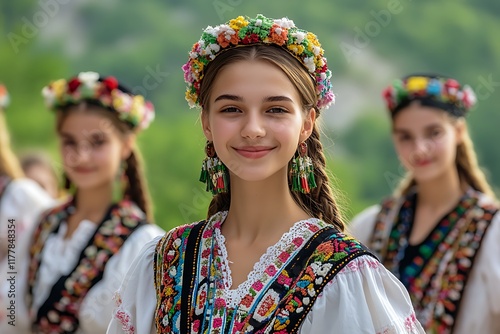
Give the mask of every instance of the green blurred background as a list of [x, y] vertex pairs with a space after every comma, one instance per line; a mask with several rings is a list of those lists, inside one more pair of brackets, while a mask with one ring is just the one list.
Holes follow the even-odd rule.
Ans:
[[294, 20], [297, 26], [315, 32], [322, 44], [333, 73], [333, 84], [337, 99], [336, 104], [322, 115], [323, 139], [338, 196], [347, 219], [390, 193], [403, 174], [391, 144], [388, 119], [380, 96], [380, 91], [396, 77], [415, 72], [436, 72], [455, 77], [461, 82], [470, 84], [479, 97], [478, 107], [469, 115], [470, 129], [480, 161], [497, 193], [500, 185], [500, 156], [498, 152], [500, 116], [498, 109], [500, 80], [499, 64], [500, 56], [500, 2], [488, 0], [422, 1], [403, 0], [375, 1], [303, 1], [221, 0], [209, 1], [151, 0], [147, 1], [123, 0], [36, 0], [1, 1], [0, 78], [7, 86], [11, 95], [11, 105], [6, 114], [15, 150], [19, 152], [33, 148], [47, 150], [56, 168], [61, 170], [52, 114], [45, 109], [40, 89], [51, 80], [90, 70], [106, 75], [114, 75], [136, 93], [140, 93], [155, 103], [157, 119], [148, 130], [139, 136], [139, 144], [143, 155], [157, 223], [166, 229], [177, 225], [204, 218], [210, 198], [198, 180], [204, 144], [197, 111], [189, 109], [184, 99], [184, 85], [181, 67], [187, 59], [187, 53], [207, 25], [215, 25], [240, 15], [254, 16], [258, 13], [277, 18], [285, 16]]

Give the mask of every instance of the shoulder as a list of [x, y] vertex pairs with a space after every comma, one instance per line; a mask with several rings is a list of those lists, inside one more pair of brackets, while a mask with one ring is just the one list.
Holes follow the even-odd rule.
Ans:
[[33, 209], [38, 207], [45, 208], [52, 206], [57, 204], [57, 201], [50, 196], [45, 190], [34, 181], [30, 179], [24, 178], [19, 178], [11, 181], [5, 189], [3, 197], [8, 198], [17, 203], [22, 204], [28, 209]]
[[207, 222], [204, 220], [197, 222], [181, 225], [174, 228], [169, 231], [161, 238], [157, 244], [156, 249], [156, 253], [161, 254], [169, 250], [174, 249], [178, 249], [182, 246], [186, 246], [187, 242], [185, 242], [190, 235], [193, 230], [202, 230], [202, 226]]
[[365, 243], [369, 240], [375, 223], [376, 217], [381, 209], [381, 205], [377, 204], [369, 207], [365, 209], [354, 217], [350, 222], [347, 227], [346, 231]]

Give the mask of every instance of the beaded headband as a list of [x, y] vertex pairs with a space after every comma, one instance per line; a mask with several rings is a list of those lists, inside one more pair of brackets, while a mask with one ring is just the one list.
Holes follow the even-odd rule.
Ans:
[[2, 84], [0, 84], [0, 109], [4, 109], [9, 106], [10, 100], [9, 95], [7, 90], [5, 86]]
[[96, 102], [100, 105], [117, 113], [120, 120], [130, 125], [132, 129], [142, 130], [147, 128], [154, 118], [155, 115], [153, 103], [145, 100], [142, 95], [133, 95], [128, 93], [119, 84], [116, 78], [111, 76], [101, 79], [98, 73], [94, 72], [81, 72], [75, 77], [68, 79], [60, 79], [52, 82], [43, 88], [42, 93], [45, 99], [46, 105], [52, 110], [57, 110], [62, 107], [77, 104], [83, 101], [89, 101]]
[[388, 87], [382, 92], [388, 109], [392, 115], [405, 107], [411, 102], [415, 100], [420, 100], [422, 104], [443, 109], [456, 116], [464, 116], [476, 103], [476, 96], [471, 87], [467, 85], [461, 86], [456, 80], [435, 75], [411, 75], [401, 79], [397, 79]]
[[320, 111], [327, 108], [334, 102], [335, 97], [332, 91], [331, 72], [327, 66], [327, 61], [323, 54], [324, 52], [316, 36], [312, 33], [297, 28], [292, 20], [286, 18], [278, 19], [271, 19], [259, 14], [254, 20], [240, 16], [224, 24], [214, 27], [208, 26], [203, 32], [199, 41], [193, 45], [188, 61], [182, 68], [184, 72], [184, 79], [187, 84], [186, 98], [191, 108], [201, 106], [199, 97], [201, 82], [204, 76], [204, 69], [221, 52], [234, 47], [259, 44], [280, 46], [301, 62], [314, 80], [318, 98], [317, 107]]

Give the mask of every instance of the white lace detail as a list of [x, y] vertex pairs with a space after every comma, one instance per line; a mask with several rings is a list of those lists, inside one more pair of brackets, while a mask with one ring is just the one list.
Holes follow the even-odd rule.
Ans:
[[[296, 222], [287, 233], [284, 234], [277, 243], [267, 248], [266, 253], [263, 254], [248, 275], [247, 280], [243, 282], [235, 289], [229, 289], [233, 285], [231, 271], [229, 264], [227, 251], [225, 243], [225, 238], [220, 231], [220, 229], [215, 228], [214, 236], [222, 254], [222, 272], [224, 283], [224, 298], [228, 307], [236, 307], [249, 291], [250, 287], [262, 277], [264, 272], [286, 248], [290, 246], [295, 238], [302, 237], [304, 240], [301, 246], [295, 249], [295, 253], [302, 248], [314, 233], [307, 227], [311, 225], [316, 225], [321, 229], [327, 224], [315, 218], [311, 218]], [[280, 268], [278, 268], [276, 275], [280, 273]]]

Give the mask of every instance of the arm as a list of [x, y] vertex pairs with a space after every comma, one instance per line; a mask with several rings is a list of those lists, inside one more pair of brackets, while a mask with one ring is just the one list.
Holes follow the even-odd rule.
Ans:
[[306, 318], [299, 333], [320, 333], [324, 334], [345, 333], [383, 333], [387, 334], [400, 333], [425, 333], [415, 317], [414, 311], [408, 294], [402, 284], [376, 260], [368, 256], [362, 256], [351, 261], [324, 289]]
[[157, 237], [146, 244], [134, 261], [130, 267], [119, 288], [114, 297], [116, 305], [115, 309], [107, 330], [107, 334], [115, 334], [124, 333], [128, 334], [139, 333], [156, 333], [154, 322], [154, 316], [156, 305], [156, 294], [154, 286], [154, 271], [153, 266], [154, 260], [155, 248], [161, 237]]

